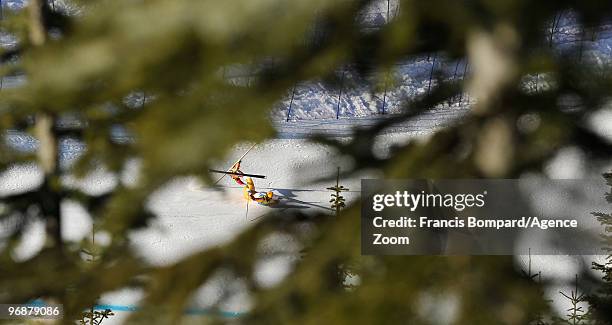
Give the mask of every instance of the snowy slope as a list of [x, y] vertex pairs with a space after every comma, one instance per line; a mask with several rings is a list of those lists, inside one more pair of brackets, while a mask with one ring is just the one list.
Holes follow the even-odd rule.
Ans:
[[[150, 228], [135, 232], [131, 236], [134, 248], [150, 263], [156, 265], [166, 265], [199, 250], [229, 241], [242, 230], [256, 222], [275, 209], [287, 211], [294, 210], [306, 213], [330, 213], [329, 205], [330, 192], [324, 188], [330, 186], [333, 182], [310, 183], [310, 179], [333, 176], [337, 166], [347, 166], [351, 162], [343, 160], [324, 146], [310, 143], [302, 139], [276, 139], [257, 146], [243, 161], [243, 170], [268, 175], [266, 180], [255, 180], [256, 188], [263, 190], [270, 190], [289, 199], [272, 208], [250, 203], [247, 211], [241, 188], [237, 186], [227, 177], [219, 184], [225, 188], [224, 192], [201, 186], [195, 178], [178, 178], [151, 196], [149, 207], [158, 216]], [[67, 240], [77, 241], [90, 235], [92, 225], [85, 211], [75, 203], [65, 202], [62, 206], [65, 222], [62, 231]], [[24, 166], [0, 175], [0, 196], [40, 184], [42, 174], [35, 166]], [[257, 270], [257, 277], [264, 286], [277, 283], [290, 268], [292, 257], [263, 263]], [[43, 246], [42, 237], [44, 230], [42, 223], [37, 223], [30, 226], [23, 242], [13, 254], [19, 259], [26, 259], [34, 255]], [[90, 192], [104, 192], [116, 185], [116, 180], [100, 171], [81, 181], [66, 180]], [[117, 309], [136, 305], [141, 295], [131, 290], [123, 290], [102, 297], [100, 303], [112, 305]], [[203, 288], [193, 305], [203, 308], [212, 304], [216, 298], [214, 290]], [[349, 179], [343, 179], [342, 184], [352, 190], [344, 195], [350, 203], [357, 197], [360, 186], [360, 176]], [[249, 305], [243, 298], [222, 306], [226, 312], [243, 312]], [[219, 168], [225, 168], [246, 149], [246, 145], [237, 149]], [[130, 179], [135, 178], [136, 168], [123, 177]], [[96, 235], [97, 241], [104, 241], [105, 235], [101, 233]], [[276, 247], [278, 240], [273, 240], [270, 244]], [[292, 243], [283, 243], [284, 247]], [[369, 177], [381, 176], [373, 174]]]
[[[314, 133], [337, 137], [347, 137], [353, 127], [365, 127], [382, 118], [383, 104], [385, 113], [398, 113], [400, 99], [425, 93], [429, 87], [429, 78], [432, 66], [437, 71], [443, 70], [447, 78], [462, 78], [466, 69], [465, 62], [449, 62], [433, 55], [398, 64], [393, 77], [397, 80], [396, 87], [389, 86], [386, 92], [373, 94], [360, 85], [350, 71], [345, 72], [343, 88], [333, 88], [315, 80], [300, 84], [280, 102], [271, 117], [278, 132], [278, 137], [256, 147], [244, 160], [243, 169], [247, 172], [266, 174], [268, 179], [255, 181], [258, 189], [271, 190], [292, 200], [273, 208], [250, 204], [248, 211], [240, 189], [227, 178], [221, 182], [224, 192], [201, 186], [194, 178], [178, 178], [151, 196], [149, 205], [158, 217], [151, 228], [130, 234], [134, 247], [150, 264], [166, 265], [196, 251], [229, 241], [240, 232], [262, 218], [273, 209], [311, 213], [328, 212], [329, 191], [325, 190], [331, 183], [310, 183], [310, 180], [334, 174], [336, 166], [347, 167], [352, 163], [323, 146], [310, 143], [304, 139]], [[468, 109], [465, 102], [460, 105], [440, 107], [428, 112], [418, 119], [394, 126], [377, 142], [382, 155], [392, 143], [404, 141], [408, 138], [427, 135], [435, 129], [467, 113]], [[220, 275], [216, 281], [203, 287], [194, 298], [193, 306], [201, 309], [212, 305], [220, 297], [219, 287], [233, 287], [238, 293], [220, 306], [230, 315], [247, 311], [250, 304], [248, 297], [240, 293], [243, 284], [225, 275]], [[42, 176], [36, 166], [18, 166], [0, 175], [0, 195], [23, 191], [39, 184]], [[75, 203], [66, 202], [61, 206], [66, 219], [62, 231], [67, 240], [77, 241], [89, 235], [92, 226], [86, 212]], [[264, 286], [276, 284], [290, 269], [295, 257], [287, 256], [265, 260], [257, 267], [256, 276]], [[562, 257], [539, 257], [533, 261], [534, 269], [540, 269], [551, 278], [562, 279], [578, 267], [576, 260]], [[119, 322], [131, 307], [138, 303], [141, 293], [133, 290], [123, 290], [102, 296], [101, 303], [111, 305], [120, 313], [107, 324]], [[603, 26], [595, 40], [585, 42], [585, 56], [597, 61], [607, 60], [610, 54], [612, 33], [609, 26]], [[42, 246], [43, 225], [39, 223], [29, 226], [27, 239], [14, 253], [16, 258], [26, 259], [34, 255]], [[565, 17], [560, 23], [559, 32], [553, 37], [556, 45], [561, 51], [578, 42], [581, 31], [571, 17]], [[65, 179], [93, 193], [111, 190], [117, 181], [100, 170], [83, 180]], [[363, 18], [366, 28], [375, 28], [388, 19], [386, 1], [380, 1]], [[66, 163], [78, 157], [86, 148], [81, 143], [71, 140], [61, 141], [62, 162]], [[36, 149], [37, 140], [17, 132], [10, 132], [6, 138], [12, 146], [29, 151]], [[381, 176], [376, 174], [365, 174], [342, 180], [342, 184], [352, 190], [345, 195], [350, 203], [356, 198], [360, 189], [360, 178]], [[239, 147], [217, 167], [225, 169], [247, 148], [246, 144]], [[269, 245], [300, 249], [285, 238], [271, 238]], [[16, 77], [4, 77], [2, 87], [17, 87], [24, 80]], [[14, 46], [15, 39], [8, 35], [0, 35], [0, 44], [5, 47]], [[2, 1], [2, 5], [14, 9], [24, 5], [21, 0]], [[122, 177], [135, 180], [137, 173], [137, 162]], [[517, 257], [517, 265], [524, 265], [526, 257]], [[391, 19], [398, 8], [390, 5]], [[97, 234], [97, 240], [104, 241], [104, 234]], [[550, 291], [555, 294], [559, 288], [552, 286]], [[552, 176], [568, 177], [567, 173]]]

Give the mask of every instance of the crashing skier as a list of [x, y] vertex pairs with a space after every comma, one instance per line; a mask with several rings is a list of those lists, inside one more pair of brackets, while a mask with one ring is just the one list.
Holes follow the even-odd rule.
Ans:
[[[231, 172], [230, 177], [239, 185], [243, 186], [244, 194], [245, 198], [253, 201], [263, 205], [270, 205], [274, 204], [278, 202], [278, 197], [274, 195], [273, 191], [263, 192], [257, 192], [255, 189], [254, 183], [251, 177], [242, 175], [243, 174], [240, 170], [240, 160], [231, 167], [229, 171]], [[242, 179], [244, 176], [244, 182]]]

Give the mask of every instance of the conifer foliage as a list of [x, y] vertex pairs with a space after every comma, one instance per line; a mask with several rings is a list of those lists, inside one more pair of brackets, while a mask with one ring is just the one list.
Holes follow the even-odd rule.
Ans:
[[337, 173], [336, 184], [335, 186], [329, 187], [326, 189], [335, 192], [331, 194], [331, 198], [329, 202], [331, 203], [331, 208], [335, 210], [337, 215], [339, 214], [341, 209], [345, 207], [345, 198], [340, 194], [344, 191], [349, 191], [349, 189], [339, 184], [340, 182], [340, 167], [338, 167]]
[[[436, 54], [427, 94], [402, 99], [396, 114], [386, 114], [369, 127], [354, 130], [351, 139], [313, 138], [354, 161], [346, 175], [375, 168], [390, 178], [514, 178], [527, 171], [538, 172], [561, 149], [570, 146], [583, 150], [593, 162], [612, 157], [612, 145], [586, 123], [590, 115], [604, 108], [612, 94], [612, 74], [606, 62], [588, 59], [586, 40], [564, 46], [563, 52], [551, 49], [547, 25], [562, 13], [572, 12], [581, 28], [594, 30], [612, 15], [612, 2], [597, 0], [569, 1], [531, 1], [525, 0], [423, 1], [399, 0], [389, 21], [375, 28], [364, 23], [364, 13], [378, 2], [368, 0], [340, 1], [318, 0], [148, 0], [29, 0], [27, 10], [4, 10], [0, 36], [16, 40], [0, 53], [3, 86], [0, 90], [0, 172], [35, 164], [41, 181], [23, 192], [3, 193], [0, 199], [0, 220], [5, 224], [0, 252], [0, 303], [20, 303], [40, 298], [63, 303], [67, 323], [79, 319], [102, 294], [128, 287], [143, 291], [142, 309], [130, 315], [129, 323], [178, 323], [197, 289], [224, 273], [242, 282], [253, 307], [239, 321], [264, 324], [439, 323], [441, 305], [455, 324], [527, 324], [550, 308], [537, 287], [515, 270], [512, 257], [360, 256], [359, 207], [341, 200], [342, 187], [334, 187], [337, 217], [277, 211], [223, 245], [200, 251], [167, 266], [150, 266], [139, 258], [129, 243], [129, 232], [147, 227], [155, 216], [146, 206], [150, 195], [178, 176], [196, 175], [209, 182], [208, 168], [243, 141], [260, 142], [275, 135], [268, 116], [297, 84], [317, 79], [339, 87], [339, 97], [350, 89], [342, 83], [347, 72], [374, 94], [382, 83], [390, 92], [401, 80], [390, 77], [396, 63]], [[459, 121], [441, 126], [429, 138], [412, 140], [390, 147], [388, 156], [377, 154], [375, 140], [399, 123], [414, 120], [430, 109], [457, 101], [473, 104], [469, 113]], [[263, 289], [253, 272], [262, 257], [261, 242], [279, 233], [308, 248], [308, 254], [297, 262], [281, 284]], [[79, 204], [109, 241], [97, 249], [95, 261], [85, 262], [80, 250], [89, 243], [68, 241], [62, 236], [63, 206], [68, 202]], [[28, 260], [15, 259], [15, 252], [30, 224], [45, 223], [45, 247]], [[67, 181], [68, 177], [85, 175], [102, 169], [112, 174], [117, 186], [104, 193], [90, 193]], [[469, 77], [449, 78], [437, 69], [445, 59], [469, 62]], [[359, 281], [348, 290], [339, 282], [338, 265], [358, 260]], [[75, 142], [85, 145], [86, 152], [71, 163], [62, 158], [62, 147]], [[35, 145], [25, 150], [9, 145], [9, 135], [36, 137]], [[531, 92], [524, 82], [536, 75], [548, 85]], [[230, 287], [225, 289], [208, 317], [216, 317], [215, 308], [231, 296]], [[138, 179], [125, 179], [124, 172], [132, 165], [138, 166]], [[538, 122], [523, 126], [526, 115]]]
[[[612, 323], [612, 255], [607, 255], [603, 263], [592, 262], [592, 268], [602, 273], [602, 282], [598, 287], [596, 292], [586, 298], [591, 308], [591, 312], [594, 317], [594, 324], [608, 324]], [[606, 252], [612, 252], [612, 214], [603, 212], [592, 213], [604, 227], [605, 231], [601, 236]], [[605, 173], [603, 176], [608, 186], [612, 187], [612, 173]], [[605, 199], [612, 204], [612, 191], [605, 194]]]

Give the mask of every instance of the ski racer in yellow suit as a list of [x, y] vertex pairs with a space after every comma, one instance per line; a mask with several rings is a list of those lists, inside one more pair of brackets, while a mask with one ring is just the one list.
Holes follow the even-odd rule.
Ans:
[[[257, 192], [255, 189], [254, 183], [251, 177], [248, 176], [234, 175], [233, 174], [229, 176], [239, 185], [243, 186], [244, 196], [247, 199], [249, 199], [263, 205], [270, 205], [275, 203], [279, 200], [274, 195], [272, 191], [264, 192]], [[233, 165], [229, 172], [231, 172], [239, 174], [243, 174], [240, 170], [240, 161]], [[244, 181], [243, 182], [242, 177], [244, 177]]]

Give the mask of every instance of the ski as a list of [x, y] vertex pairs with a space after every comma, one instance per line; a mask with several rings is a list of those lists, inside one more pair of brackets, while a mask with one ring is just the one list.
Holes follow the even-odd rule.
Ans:
[[251, 200], [247, 200], [246, 203], [246, 209], [245, 216], [245, 220], [248, 220], [249, 204], [249, 201]]
[[234, 175], [247, 176], [255, 178], [260, 178], [265, 179], [266, 177], [265, 175], [251, 174], [240, 173], [224, 171], [219, 170], [209, 169], [209, 172], [219, 173], [229, 175]]
[[[254, 144], [238, 159], [232, 166], [238, 162], [240, 162], [253, 148], [257, 145], [255, 144]], [[223, 174], [222, 176], [213, 183], [213, 187], [215, 185], [223, 179], [227, 174]], [[230, 170], [227, 170], [227, 172], [230, 172]]]

